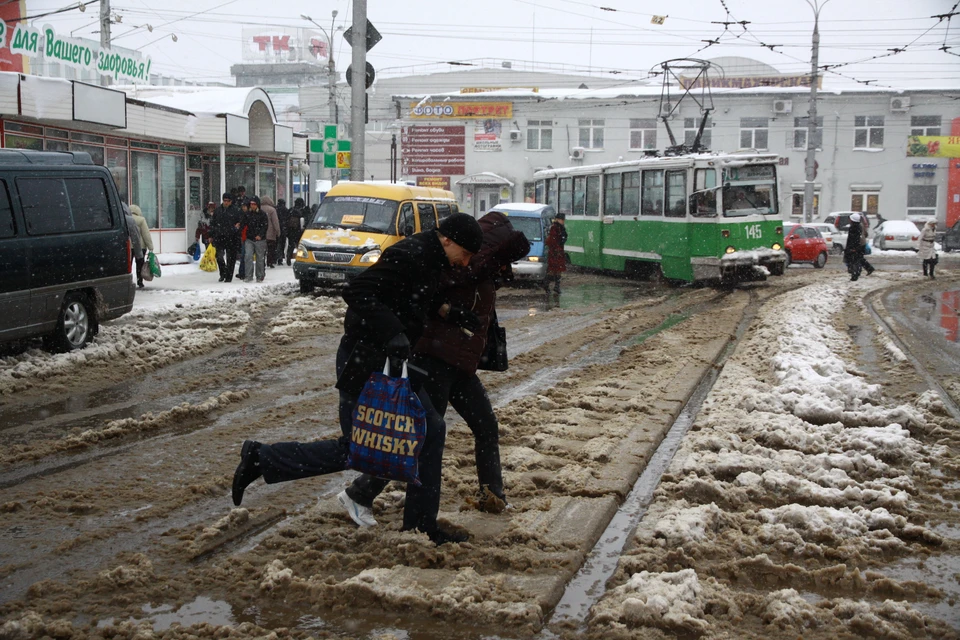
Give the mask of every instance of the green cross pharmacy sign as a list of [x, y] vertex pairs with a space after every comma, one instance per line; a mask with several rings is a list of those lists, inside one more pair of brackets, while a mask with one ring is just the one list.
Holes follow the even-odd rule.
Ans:
[[349, 140], [337, 140], [337, 125], [325, 125], [323, 139], [309, 139], [309, 153], [323, 154], [323, 167], [334, 169], [350, 169], [351, 144]]

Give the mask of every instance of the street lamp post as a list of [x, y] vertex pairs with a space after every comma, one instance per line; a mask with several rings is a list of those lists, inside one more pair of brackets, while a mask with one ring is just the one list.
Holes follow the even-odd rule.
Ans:
[[820, 38], [818, 24], [820, 11], [829, 0], [823, 0], [822, 4], [816, 0], [806, 0], [813, 10], [815, 19], [812, 41], [810, 96], [809, 101], [807, 136], [807, 152], [805, 164], [805, 181], [803, 209], [803, 219], [806, 224], [813, 220], [813, 210], [815, 191], [816, 167], [816, 148], [815, 137], [817, 126], [817, 107], [818, 63]]
[[[332, 36], [334, 32], [335, 21], [338, 11], [333, 9], [332, 14], [330, 31], [328, 32], [320, 25], [309, 16], [301, 14], [301, 18], [310, 22], [322, 31], [327, 39], [328, 71], [328, 120], [332, 121], [335, 125], [339, 125], [338, 111], [336, 103], [335, 88], [336, 80], [335, 61], [333, 55], [333, 47]], [[331, 180], [335, 185], [338, 170], [334, 168], [331, 171]]]

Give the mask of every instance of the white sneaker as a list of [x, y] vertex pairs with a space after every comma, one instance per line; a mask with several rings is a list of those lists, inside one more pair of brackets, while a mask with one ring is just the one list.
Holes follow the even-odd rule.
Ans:
[[361, 505], [353, 501], [344, 490], [337, 495], [337, 500], [356, 524], [362, 527], [372, 527], [378, 524], [372, 513], [372, 509]]

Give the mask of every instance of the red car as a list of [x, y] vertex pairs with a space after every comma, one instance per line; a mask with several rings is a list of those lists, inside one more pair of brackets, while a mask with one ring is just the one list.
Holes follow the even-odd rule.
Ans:
[[823, 268], [827, 261], [829, 248], [819, 230], [815, 227], [801, 224], [790, 227], [784, 237], [784, 248], [787, 255], [786, 265], [796, 262], [800, 262], [812, 263], [815, 268]]

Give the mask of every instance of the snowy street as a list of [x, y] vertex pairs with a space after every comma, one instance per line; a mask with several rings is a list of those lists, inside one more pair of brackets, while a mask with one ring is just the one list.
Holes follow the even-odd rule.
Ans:
[[[379, 526], [359, 530], [334, 499], [354, 472], [283, 484], [251, 484], [240, 509], [230, 503], [230, 483], [244, 438], [270, 442], [333, 437], [338, 434], [333, 364], [345, 306], [334, 291], [300, 295], [289, 267], [269, 269], [264, 284], [222, 283], [192, 263], [169, 266], [137, 296], [134, 312], [103, 326], [97, 340], [82, 352], [52, 356], [34, 348], [0, 353], [0, 639], [41, 638], [354, 638], [467, 639], [494, 638], [960, 638], [960, 414], [960, 343], [957, 336], [960, 262], [945, 254], [936, 281], [922, 278], [914, 258], [881, 254], [877, 272], [854, 283], [833, 263], [824, 271], [795, 265], [781, 278], [736, 289], [671, 288], [592, 274], [568, 274], [561, 299], [524, 286], [501, 289], [497, 309], [508, 334], [509, 372], [482, 374], [500, 422], [501, 454], [510, 509], [501, 515], [480, 513], [471, 502], [477, 483], [471, 434], [449, 409], [440, 520], [472, 533], [470, 542], [435, 546], [423, 535], [401, 531], [403, 489], [391, 484], [374, 506]], [[663, 457], [663, 477], [641, 475]]]

